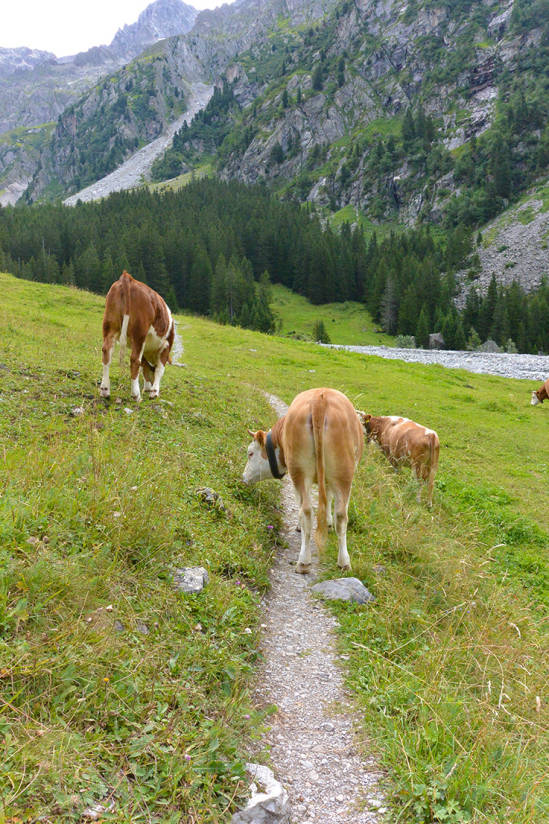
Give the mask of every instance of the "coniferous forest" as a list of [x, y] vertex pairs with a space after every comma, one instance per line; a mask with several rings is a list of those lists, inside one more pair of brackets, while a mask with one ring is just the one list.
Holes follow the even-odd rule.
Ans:
[[218, 320], [268, 332], [274, 330], [274, 318], [269, 305], [269, 283], [281, 283], [317, 304], [333, 301], [361, 301], [388, 334], [415, 335], [418, 347], [427, 345], [429, 332], [441, 331], [448, 349], [462, 349], [490, 338], [509, 351], [549, 353], [549, 285], [544, 283], [535, 293], [526, 294], [517, 284], [499, 288], [494, 280], [484, 297], [471, 290], [462, 312], [455, 307], [455, 273], [473, 251], [470, 235], [461, 225], [435, 237], [426, 226], [395, 233], [380, 239], [346, 223], [338, 233], [324, 224], [314, 212], [293, 202], [280, 202], [263, 186], [247, 187], [238, 183], [202, 179], [177, 192], [154, 193], [144, 189], [114, 194], [104, 200], [68, 207], [58, 204], [0, 208], [0, 268], [22, 277], [44, 282], [71, 284], [103, 295], [124, 269], [164, 295], [171, 307], [210, 316]]

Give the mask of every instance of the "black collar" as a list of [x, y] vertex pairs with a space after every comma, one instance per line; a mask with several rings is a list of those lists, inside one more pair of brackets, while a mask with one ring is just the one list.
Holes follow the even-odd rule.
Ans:
[[272, 441], [271, 432], [269, 431], [266, 437], [266, 450], [271, 472], [274, 478], [279, 479], [283, 478], [286, 473], [284, 472], [280, 472], [274, 447]]

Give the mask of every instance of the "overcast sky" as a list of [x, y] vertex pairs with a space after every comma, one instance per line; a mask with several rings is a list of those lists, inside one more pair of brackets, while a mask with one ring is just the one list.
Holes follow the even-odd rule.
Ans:
[[[136, 21], [140, 13], [150, 4], [151, 0], [8, 0], [3, 0], [0, 12], [0, 47], [29, 47], [53, 52], [59, 57], [84, 51], [93, 46], [110, 43], [119, 27]], [[227, 0], [184, 0], [199, 10], [216, 7]]]

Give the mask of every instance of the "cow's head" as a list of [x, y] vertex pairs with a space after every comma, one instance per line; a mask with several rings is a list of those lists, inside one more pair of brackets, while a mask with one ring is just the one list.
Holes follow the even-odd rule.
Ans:
[[531, 405], [537, 405], [543, 402], [543, 399], [540, 397], [541, 393], [539, 390], [534, 390], [532, 393], [531, 401]]
[[243, 476], [243, 481], [247, 484], [251, 484], [273, 477], [266, 451], [266, 439], [267, 433], [261, 430], [254, 432], [248, 429], [248, 433], [252, 436], [253, 441], [249, 444], [247, 453], [248, 457]]
[[358, 416], [363, 428], [368, 442], [370, 442], [374, 436], [371, 424], [371, 420], [372, 416], [360, 410], [355, 410]]

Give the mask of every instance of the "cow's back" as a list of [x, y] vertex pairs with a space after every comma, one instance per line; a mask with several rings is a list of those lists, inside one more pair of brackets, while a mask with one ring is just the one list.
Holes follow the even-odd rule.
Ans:
[[361, 455], [363, 446], [363, 431], [353, 406], [347, 397], [337, 390], [329, 388], [318, 388], [304, 391], [295, 397], [287, 412], [282, 436], [285, 456], [290, 474], [295, 470], [312, 474], [316, 481], [316, 450], [313, 429], [313, 418], [320, 418], [322, 448], [325, 470], [328, 481], [342, 474], [352, 474]]

